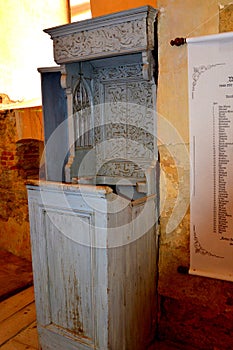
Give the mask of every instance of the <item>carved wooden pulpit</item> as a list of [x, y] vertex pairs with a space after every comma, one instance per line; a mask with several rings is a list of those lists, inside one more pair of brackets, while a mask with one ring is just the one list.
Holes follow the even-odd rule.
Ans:
[[88, 350], [92, 349], [107, 350], [145, 350], [154, 338], [156, 325], [157, 225], [157, 180], [156, 176], [157, 158], [155, 102], [156, 98], [156, 51], [155, 28], [156, 9], [146, 6], [135, 9], [53, 28], [45, 31], [52, 37], [54, 45], [54, 57], [59, 66], [52, 68], [41, 68], [45, 140], [45, 179], [28, 183], [28, 193], [37, 319], [40, 345], [43, 350]]

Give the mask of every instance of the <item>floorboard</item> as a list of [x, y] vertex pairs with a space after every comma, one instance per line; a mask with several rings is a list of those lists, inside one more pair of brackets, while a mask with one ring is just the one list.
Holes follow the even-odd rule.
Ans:
[[33, 322], [32, 324], [23, 331], [21, 332], [16, 336], [12, 339], [10, 340], [1, 347], [0, 348], [2, 350], [9, 350], [13, 349], [18, 350], [31, 349], [38, 350], [39, 348], [37, 330], [36, 326], [36, 322]]
[[18, 294], [1, 302], [0, 317], [0, 322], [8, 318], [14, 314], [18, 311], [22, 309], [26, 306], [34, 302], [34, 291], [33, 287], [31, 287]]
[[0, 303], [0, 350], [22, 350], [39, 349], [37, 332], [36, 325], [36, 316], [34, 298], [34, 292], [33, 287], [31, 287], [15, 295]]
[[33, 303], [20, 310], [10, 317], [0, 323], [0, 345], [4, 344], [6, 341], [12, 338], [17, 335], [20, 331], [24, 330], [28, 325], [35, 321], [36, 316], [34, 303]]
[[[0, 350], [39, 350], [38, 337], [36, 323], [36, 318], [33, 287], [31, 287], [0, 303]], [[192, 347], [163, 341], [157, 341], [146, 350], [191, 350]]]

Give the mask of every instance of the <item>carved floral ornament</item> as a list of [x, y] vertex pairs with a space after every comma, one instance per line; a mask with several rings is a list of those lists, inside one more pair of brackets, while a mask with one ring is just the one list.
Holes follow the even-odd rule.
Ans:
[[145, 25], [145, 21], [139, 20], [138, 21], [120, 24], [115, 26], [104, 27], [98, 30], [86, 31], [79, 33], [71, 34], [65, 37], [56, 38], [54, 52], [55, 60], [59, 63], [61, 63], [86, 57], [94, 57], [102, 55], [104, 53], [116, 53], [133, 50], [146, 46], [146, 39], [144, 34], [146, 30]]
[[[95, 146], [96, 168], [98, 175], [105, 175], [122, 177], [129, 176], [144, 179], [146, 170], [155, 157], [154, 130], [154, 124], [155, 120], [153, 112], [154, 108], [154, 67], [155, 63], [153, 53], [155, 43], [154, 32], [154, 25], [157, 11], [148, 6], [110, 15], [46, 30], [52, 37], [54, 44], [54, 57], [56, 62], [62, 66], [61, 86], [65, 89], [68, 103], [68, 112], [74, 115], [73, 131], [76, 150], [72, 148], [70, 162], [66, 168], [70, 170], [76, 152], [81, 147]], [[74, 86], [67, 77], [73, 68], [67, 69], [69, 63], [78, 63], [84, 66]], [[89, 65], [90, 60], [90, 71], [85, 70]], [[87, 132], [88, 126], [92, 133]], [[71, 172], [67, 171], [68, 176], [68, 180]], [[119, 59], [113, 56], [121, 56]]]
[[144, 6], [135, 13], [135, 9], [120, 13], [101, 17], [94, 19], [75, 23], [71, 24], [68, 30], [63, 26], [45, 30], [46, 33], [50, 34], [54, 42], [54, 59], [59, 64], [83, 60], [87, 60], [100, 57], [104, 57], [128, 53], [139, 52], [143, 52], [154, 49], [154, 23], [157, 11], [149, 6]]

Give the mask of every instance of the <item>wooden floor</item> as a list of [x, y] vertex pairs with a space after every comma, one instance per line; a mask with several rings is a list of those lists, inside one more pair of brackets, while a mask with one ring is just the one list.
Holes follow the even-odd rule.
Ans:
[[[0, 350], [39, 350], [36, 322], [36, 317], [33, 286], [5, 300], [0, 303]], [[147, 350], [184, 350], [184, 347], [164, 342], [156, 342]], [[187, 350], [191, 348], [188, 347]]]
[[0, 350], [30, 350], [39, 348], [38, 343], [37, 331], [36, 326], [36, 318], [34, 298], [33, 287], [31, 287], [5, 300], [0, 303]]

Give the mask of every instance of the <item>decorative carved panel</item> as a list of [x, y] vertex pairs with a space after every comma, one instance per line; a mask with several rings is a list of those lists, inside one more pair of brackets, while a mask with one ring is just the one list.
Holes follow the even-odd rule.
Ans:
[[[69, 114], [73, 114], [73, 124], [69, 130], [71, 147], [69, 160], [66, 166], [66, 181], [71, 181], [73, 177], [83, 176], [83, 172], [80, 172], [80, 164], [89, 176], [100, 175], [121, 177], [130, 176], [138, 178], [145, 178], [145, 174], [157, 156], [155, 133], [156, 118], [155, 113], [155, 81], [153, 73], [155, 66], [153, 52], [155, 44], [154, 27], [156, 12], [153, 8], [147, 6], [106, 16], [46, 30], [52, 37], [54, 44], [54, 53], [56, 62], [65, 64], [67, 74], [65, 88], [66, 88]], [[93, 168], [97, 168], [94, 175]]]
[[100, 175], [111, 176], [119, 176], [145, 177], [145, 170], [138, 164], [142, 163], [148, 166], [155, 157], [155, 122], [154, 103], [155, 105], [154, 85], [154, 81], [147, 81], [143, 80], [142, 64], [114, 66], [116, 67], [107, 67], [99, 68], [94, 70], [94, 103], [98, 106], [95, 110], [95, 133], [97, 173]]
[[141, 48], [142, 46], [146, 46], [145, 37], [144, 35], [146, 23], [142, 20], [137, 20], [137, 21], [111, 26], [104, 27], [98, 30], [94, 30], [84, 31], [81, 33], [70, 34], [65, 37], [56, 38], [54, 52], [55, 58], [58, 63], [63, 63], [72, 60], [76, 61], [77, 59], [89, 57], [88, 58], [100, 57], [103, 53], [114, 54], [124, 51], [128, 52], [134, 50], [135, 52], [135, 47]]
[[46, 33], [50, 34], [54, 42], [54, 57], [56, 62], [60, 64], [73, 61], [74, 62], [106, 56], [110, 56], [138, 52], [146, 50], [152, 50], [154, 47], [154, 23], [156, 12], [153, 8], [145, 6], [140, 8], [122, 12], [121, 15], [117, 14], [109, 15], [101, 18], [97, 18], [80, 22], [70, 24], [70, 27], [62, 26], [55, 28], [45, 30]]

